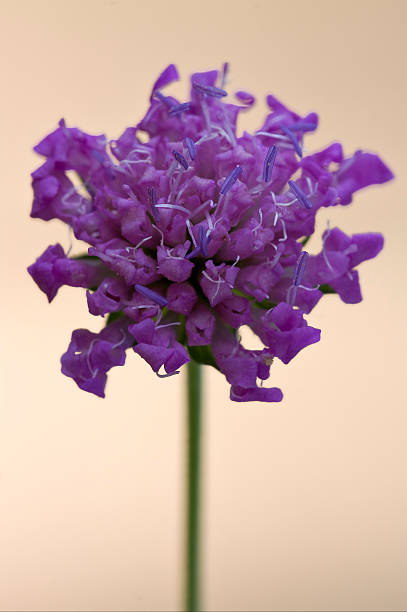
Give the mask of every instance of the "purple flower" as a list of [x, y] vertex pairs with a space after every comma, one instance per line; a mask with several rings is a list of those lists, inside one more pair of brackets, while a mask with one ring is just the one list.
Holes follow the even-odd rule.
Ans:
[[213, 261], [210, 260], [205, 263], [205, 269], [201, 271], [200, 283], [201, 287], [211, 306], [215, 306], [231, 296], [235, 281], [239, 271], [236, 267], [227, 265], [223, 263], [218, 266], [214, 265]]
[[143, 320], [142, 322], [130, 325], [129, 330], [132, 335], [136, 339], [137, 343], [133, 348], [134, 352], [138, 354], [147, 361], [153, 370], [158, 374], [159, 370], [163, 365], [165, 373], [160, 376], [170, 376], [174, 374], [179, 374], [178, 369], [184, 364], [189, 361], [188, 353], [184, 346], [177, 341], [177, 333], [176, 326], [180, 324], [172, 318], [174, 317], [164, 318], [159, 324], [151, 318]]
[[271, 349], [273, 355], [279, 358], [282, 362], [287, 364], [301, 350], [307, 346], [320, 340], [320, 330], [312, 327], [308, 326], [300, 310], [296, 310], [291, 306], [282, 302], [269, 311], [264, 314], [259, 312], [257, 308], [253, 308], [252, 323], [253, 329], [267, 347]]
[[174, 282], [180, 283], [188, 279], [194, 267], [194, 263], [185, 258], [190, 246], [190, 240], [184, 243], [171, 248], [159, 245], [157, 248], [157, 254], [158, 272], [167, 279]]
[[382, 234], [374, 233], [356, 234], [350, 237], [337, 228], [325, 230], [323, 237], [323, 246], [320, 254], [309, 257], [304, 275], [309, 285], [320, 285], [329, 284], [338, 294], [345, 303], [359, 303], [362, 299], [358, 273], [355, 267], [364, 261], [375, 257], [383, 247], [384, 240]]
[[[337, 293], [346, 304], [361, 301], [358, 264], [377, 255], [383, 247], [383, 237], [375, 232], [348, 236], [336, 227], [323, 232], [320, 253], [311, 256], [302, 248], [314, 232], [318, 209], [349, 204], [358, 189], [390, 180], [394, 175], [376, 154], [360, 151], [345, 159], [339, 142], [306, 156], [303, 138], [318, 127], [318, 117], [314, 112], [302, 117], [271, 95], [266, 96], [270, 111], [257, 131], [237, 134], [238, 113], [245, 112], [255, 103], [255, 97], [241, 89], [235, 94], [238, 104], [229, 101], [224, 72], [213, 71], [191, 75], [190, 100], [179, 100], [164, 91], [179, 75], [172, 64], [155, 80], [146, 114], [136, 126], [127, 128], [119, 138], [110, 141], [103, 135], [89, 135], [76, 128], [67, 127], [64, 120], [34, 148], [46, 161], [32, 174], [34, 197], [31, 215], [46, 220], [59, 219], [72, 228], [75, 238], [88, 243], [88, 253], [78, 258], [68, 256], [60, 245], [50, 246], [27, 270], [51, 302], [62, 285], [85, 287], [89, 313], [106, 318], [106, 325], [98, 335], [82, 329], [73, 332], [70, 346], [61, 359], [63, 373], [73, 378], [80, 388], [103, 397], [109, 368], [125, 363], [126, 350], [132, 347], [160, 377], [173, 376], [191, 358], [217, 366], [231, 386], [230, 397], [235, 401], [282, 401], [280, 389], [262, 385], [268, 379], [274, 357], [287, 364], [299, 351], [320, 340], [320, 330], [308, 325], [305, 317], [326, 293]], [[247, 350], [242, 344], [238, 330], [248, 325], [265, 346], [260, 350]], [[147, 134], [147, 141], [139, 139], [139, 130]]]
[[71, 259], [66, 256], [61, 245], [57, 244], [47, 248], [44, 252], [27, 270], [42, 291], [47, 295], [49, 302], [53, 300], [60, 287], [64, 285], [87, 288], [97, 285], [102, 282], [104, 278], [108, 279], [109, 269], [104, 266], [100, 260], [86, 259]]
[[80, 388], [104, 398], [104, 390], [107, 378], [106, 374], [109, 369], [114, 366], [124, 365], [126, 357], [126, 349], [132, 345], [133, 340], [128, 330], [129, 320], [124, 317], [108, 325], [98, 334], [93, 333], [85, 329], [77, 329], [72, 334], [71, 342], [66, 353], [61, 357], [62, 372], [69, 377], [73, 378]]
[[126, 284], [121, 278], [113, 277], [109, 277], [103, 280], [103, 281], [93, 293], [86, 291], [89, 312], [94, 315], [100, 315], [104, 316], [106, 313], [110, 313], [122, 310], [127, 303], [127, 299], [130, 293]]
[[216, 319], [215, 315], [207, 305], [202, 302], [198, 302], [186, 320], [186, 326], [187, 341], [189, 346], [206, 346], [211, 344], [215, 326]]

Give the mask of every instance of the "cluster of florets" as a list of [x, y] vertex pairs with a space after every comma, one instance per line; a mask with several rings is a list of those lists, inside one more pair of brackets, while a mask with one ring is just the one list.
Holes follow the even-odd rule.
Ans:
[[[175, 67], [170, 64], [154, 84], [147, 113], [137, 126], [127, 128], [117, 141], [87, 134], [60, 121], [58, 128], [34, 147], [47, 161], [33, 173], [34, 200], [31, 215], [46, 220], [58, 218], [71, 227], [76, 238], [89, 244], [88, 254], [71, 258], [60, 245], [49, 246], [28, 271], [51, 302], [62, 285], [84, 287], [90, 314], [107, 318], [100, 334], [83, 329], [74, 330], [68, 350], [62, 357], [62, 372], [74, 379], [80, 388], [103, 397], [109, 368], [124, 364], [127, 348], [141, 356], [161, 378], [179, 373], [179, 368], [191, 359], [213, 365], [223, 373], [231, 386], [231, 399], [238, 401], [281, 401], [281, 389], [264, 387], [274, 357], [287, 364], [301, 349], [320, 340], [320, 331], [308, 325], [303, 315], [309, 313], [325, 293], [337, 293], [346, 304], [361, 301], [357, 265], [377, 255], [384, 243], [380, 233], [347, 235], [337, 228], [327, 228], [323, 234], [321, 253], [311, 256], [303, 248], [314, 231], [316, 214], [319, 208], [349, 204], [355, 190], [391, 179], [393, 174], [375, 154], [359, 151], [347, 159], [337, 142], [318, 152], [303, 157], [303, 136], [317, 128], [318, 118], [314, 112], [302, 118], [269, 94], [266, 99], [270, 112], [258, 132], [236, 135], [238, 113], [254, 104], [254, 97], [247, 92], [237, 91], [235, 104], [225, 102], [226, 70], [193, 74], [190, 101], [181, 103], [161, 90], [179, 77]], [[242, 346], [238, 328], [246, 325], [263, 341], [263, 350], [249, 350]], [[73, 170], [80, 181], [70, 181]]]

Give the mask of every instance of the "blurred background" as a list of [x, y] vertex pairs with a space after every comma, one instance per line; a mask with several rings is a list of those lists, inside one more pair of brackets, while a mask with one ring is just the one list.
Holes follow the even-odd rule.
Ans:
[[[266, 112], [264, 97], [270, 91], [301, 114], [314, 110], [320, 114], [320, 129], [306, 140], [309, 151], [341, 139], [348, 155], [359, 148], [378, 152], [398, 177], [393, 183], [360, 191], [351, 206], [321, 212], [317, 233], [324, 230], [327, 220], [348, 232], [383, 231], [387, 244], [377, 260], [363, 264], [360, 270], [364, 303], [348, 306], [328, 295], [308, 317], [310, 324], [322, 328], [322, 341], [306, 350], [288, 366], [273, 364], [271, 381], [286, 394], [282, 404], [234, 404], [228, 399], [229, 385], [215, 370], [205, 371], [203, 531], [203, 606], [210, 611], [355, 610], [407, 610], [407, 530], [405, 352], [406, 137], [405, 120], [406, 1], [337, 1], [208, 0], [204, 2], [117, 0], [1, 0], [1, 64], [2, 182], [0, 409], [0, 610], [179, 610], [182, 602], [185, 419], [183, 401], [184, 375], [159, 381], [146, 363], [130, 353], [125, 367], [111, 370], [105, 401], [86, 394], [60, 372], [59, 360], [74, 328], [100, 329], [100, 321], [88, 314], [83, 290], [63, 288], [50, 306], [25, 269], [51, 242], [69, 246], [68, 232], [63, 224], [30, 219], [31, 191], [29, 174], [41, 163], [30, 149], [64, 117], [69, 125], [114, 138], [144, 114], [153, 81], [169, 62], [177, 63], [184, 80], [167, 90], [185, 97], [190, 73], [231, 64], [229, 91], [245, 89], [257, 95], [258, 105], [241, 121], [241, 127], [255, 129]], [[308, 249], [317, 252], [321, 243], [315, 238]]]

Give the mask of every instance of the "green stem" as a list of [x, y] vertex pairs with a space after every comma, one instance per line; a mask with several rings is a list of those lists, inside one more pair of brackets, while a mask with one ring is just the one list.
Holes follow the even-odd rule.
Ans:
[[185, 608], [186, 612], [199, 612], [199, 544], [200, 476], [201, 410], [201, 365], [191, 359], [187, 366], [187, 416], [188, 430], [187, 453], [187, 491], [186, 526], [187, 530], [186, 537], [186, 579]]

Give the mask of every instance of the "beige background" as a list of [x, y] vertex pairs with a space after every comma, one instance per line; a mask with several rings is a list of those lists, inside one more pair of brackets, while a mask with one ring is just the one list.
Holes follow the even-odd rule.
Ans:
[[[159, 381], [147, 365], [134, 355], [109, 375], [108, 397], [103, 401], [84, 393], [59, 373], [59, 359], [75, 327], [99, 328], [99, 321], [88, 314], [82, 290], [64, 288], [50, 307], [24, 270], [50, 243], [68, 244], [68, 231], [57, 222], [46, 223], [28, 218], [31, 200], [29, 174], [39, 163], [30, 148], [64, 116], [70, 125], [116, 137], [143, 114], [152, 82], [167, 63], [176, 62], [185, 78], [193, 71], [220, 67], [225, 59], [231, 62], [231, 89], [245, 88], [257, 94], [260, 102], [243, 124], [255, 128], [264, 112], [263, 95], [271, 91], [302, 113], [315, 109], [322, 117], [319, 132], [307, 140], [310, 150], [340, 138], [348, 154], [359, 147], [379, 152], [398, 176], [396, 182], [359, 193], [351, 207], [322, 212], [318, 231], [322, 231], [328, 218], [346, 231], [384, 231], [387, 246], [377, 261], [362, 265], [363, 304], [348, 307], [330, 295], [312, 313], [308, 320], [323, 330], [322, 342], [304, 351], [290, 366], [275, 365], [273, 380], [286, 394], [280, 405], [234, 404], [228, 400], [228, 384], [214, 371], [206, 372], [203, 592], [206, 610], [407, 610], [406, 443], [407, 409], [405, 398], [406, 201], [405, 36], [407, 2], [345, 1], [147, 1], [127, 0], [1, 1], [1, 49], [1, 218], [0, 487], [0, 610], [178, 610], [182, 580], [182, 539], [184, 432], [183, 377]], [[185, 95], [186, 80], [172, 90]]]

